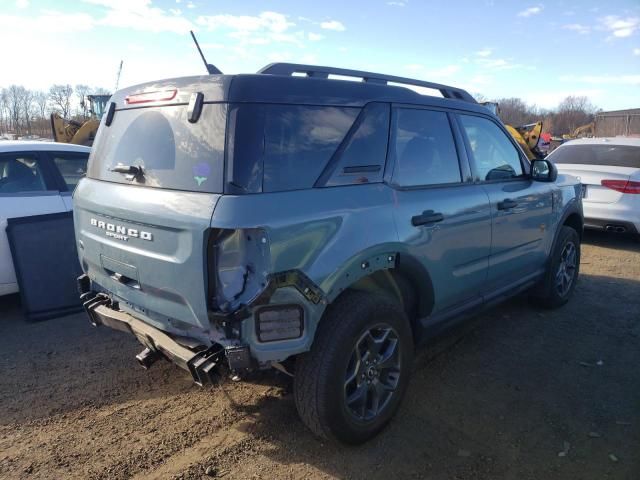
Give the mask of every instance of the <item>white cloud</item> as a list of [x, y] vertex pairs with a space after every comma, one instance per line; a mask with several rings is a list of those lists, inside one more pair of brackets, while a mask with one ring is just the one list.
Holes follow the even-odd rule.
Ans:
[[541, 6], [538, 6], [530, 7], [518, 13], [517, 16], [522, 17], [527, 17], [541, 13], [543, 9], [543, 6], [539, 5]]
[[196, 6], [193, 2], [189, 1], [187, 4], [187, 8], [191, 9], [196, 8]]
[[151, 6], [151, 0], [83, 0], [83, 2], [104, 7], [106, 10], [106, 15], [95, 22], [96, 24], [113, 27], [133, 29], [142, 31], [161, 32], [165, 31], [183, 34], [189, 31], [193, 26], [190, 21], [180, 16], [168, 14], [165, 10]]
[[640, 18], [636, 17], [631, 17], [623, 18], [613, 15], [608, 15], [601, 19], [601, 22], [606, 30], [610, 31], [614, 37], [630, 37], [640, 26]]
[[329, 30], [340, 31], [345, 31], [346, 27], [340, 22], [335, 20], [330, 20], [332, 21], [327, 21], [323, 22], [320, 24], [321, 28]]
[[402, 7], [406, 6], [406, 2], [402, 1], [397, 1], [393, 0], [395, 1], [389, 1], [388, 0], [387, 5], [393, 6], [397, 6]]
[[476, 52], [476, 55], [482, 57], [487, 57], [491, 55], [492, 54], [492, 50], [489, 48], [485, 48]]
[[181, 15], [182, 13], [183, 12], [179, 9], [176, 9], [170, 8], [169, 11], [171, 13], [174, 15]]
[[94, 18], [87, 14], [83, 13], [62, 13], [54, 11], [44, 11], [42, 14], [34, 17], [28, 17], [0, 14], [0, 31], [7, 39], [11, 38], [12, 34], [20, 34], [29, 31], [41, 33], [71, 33], [91, 30], [95, 24]]
[[475, 63], [482, 67], [486, 69], [497, 70], [506, 70], [518, 68], [523, 68], [524, 65], [517, 63], [513, 63], [509, 60], [500, 58], [476, 58]]
[[256, 16], [222, 14], [210, 16], [199, 16], [196, 22], [211, 31], [221, 30], [226, 31], [229, 37], [237, 41], [242, 45], [265, 45], [273, 43], [292, 43], [302, 47], [305, 36], [304, 31], [290, 31], [295, 25], [286, 15], [275, 12], [263, 12]]
[[638, 56], [640, 56], [640, 48], [634, 48], [633, 51], [633, 55]]
[[16, 0], [15, 4], [17, 8], [22, 9], [28, 8], [29, 4], [29, 0]]
[[258, 16], [250, 16], [242, 15], [238, 16], [227, 14], [208, 16], [201, 16], [197, 18], [197, 23], [206, 27], [210, 30], [216, 30], [221, 28], [228, 29], [244, 34], [248, 34], [256, 32], [264, 31], [272, 33], [283, 33], [295, 24], [288, 21], [287, 16], [276, 12], [268, 12], [261, 12]]
[[591, 29], [589, 26], [584, 25], [576, 23], [572, 24], [569, 24], [565, 25], [564, 24], [562, 28], [568, 30], [573, 31], [580, 34], [586, 34], [590, 33]]
[[623, 85], [640, 86], [640, 75], [586, 75], [582, 76], [566, 75], [560, 77], [560, 80], [564, 82], [580, 83], [584, 83], [596, 85]]
[[324, 37], [323, 35], [311, 32], [309, 32], [308, 35], [308, 39], [311, 41], [318, 41], [323, 39]]

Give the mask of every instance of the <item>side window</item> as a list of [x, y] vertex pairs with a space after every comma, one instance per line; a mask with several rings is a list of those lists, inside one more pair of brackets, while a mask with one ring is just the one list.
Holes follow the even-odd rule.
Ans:
[[519, 153], [507, 136], [495, 123], [487, 119], [469, 115], [459, 115], [462, 125], [468, 139], [479, 178], [486, 181], [515, 178], [523, 175], [523, 171]]
[[395, 157], [395, 164], [393, 176], [394, 183], [401, 186], [423, 186], [461, 182], [461, 176], [457, 153], [447, 114], [443, 112], [417, 109], [408, 109], [400, 108], [395, 111], [396, 116], [395, 129], [393, 133], [393, 153]]
[[14, 153], [0, 156], [0, 194], [45, 191], [46, 187], [40, 166], [36, 157], [32, 154]]
[[53, 159], [55, 165], [61, 174], [68, 188], [72, 193], [80, 179], [86, 176], [88, 155], [74, 154], [66, 154], [63, 152], [50, 152], [50, 155]]

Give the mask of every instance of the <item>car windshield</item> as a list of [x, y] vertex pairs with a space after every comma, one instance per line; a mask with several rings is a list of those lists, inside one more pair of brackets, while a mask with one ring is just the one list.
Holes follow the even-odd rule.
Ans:
[[568, 164], [599, 165], [640, 168], [640, 147], [625, 145], [593, 144], [569, 144], [556, 149], [548, 158], [556, 164]]

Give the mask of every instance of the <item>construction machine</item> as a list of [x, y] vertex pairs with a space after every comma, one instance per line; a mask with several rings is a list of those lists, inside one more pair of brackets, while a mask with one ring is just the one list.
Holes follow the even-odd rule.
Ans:
[[571, 133], [562, 135], [563, 139], [567, 140], [572, 139], [588, 137], [595, 137], [595, 122], [591, 122], [589, 123], [578, 127]]
[[51, 113], [51, 125], [54, 141], [59, 142], [90, 146], [92, 145], [99, 125], [107, 103], [111, 95], [87, 95], [86, 99], [88, 104], [89, 117], [85, 122], [80, 122], [73, 120], [66, 120], [57, 113]]
[[[95, 94], [86, 96], [86, 104], [84, 99], [81, 103], [82, 108], [88, 106], [89, 118], [82, 122], [74, 120], [66, 120], [58, 114], [54, 112], [50, 116], [53, 139], [56, 142], [76, 144], [88, 146], [92, 146], [98, 128], [102, 117], [111, 94]], [[119, 83], [123, 65], [122, 59], [118, 69], [114, 92], [118, 90]]]
[[[544, 157], [543, 152], [538, 148], [543, 125], [541, 121], [516, 127], [506, 124], [505, 125], [508, 132], [520, 146], [530, 160]], [[481, 104], [497, 115], [499, 114], [499, 104], [495, 102], [482, 102]]]

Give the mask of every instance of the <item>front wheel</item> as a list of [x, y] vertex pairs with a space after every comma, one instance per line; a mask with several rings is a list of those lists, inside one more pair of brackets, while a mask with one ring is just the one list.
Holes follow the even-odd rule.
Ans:
[[346, 294], [329, 307], [320, 325], [311, 351], [297, 358], [294, 385], [294, 394], [296, 406], [303, 422], [318, 436], [352, 444], [362, 443], [375, 435], [387, 425], [397, 410], [404, 395], [412, 367], [413, 341], [410, 326], [401, 308], [385, 299], [366, 293], [353, 291]]
[[556, 308], [565, 304], [571, 296], [576, 285], [579, 273], [580, 261], [580, 239], [577, 232], [571, 227], [563, 226], [560, 231], [549, 262], [545, 276], [539, 288], [540, 291], [535, 293], [534, 300], [543, 306], [549, 308]]

